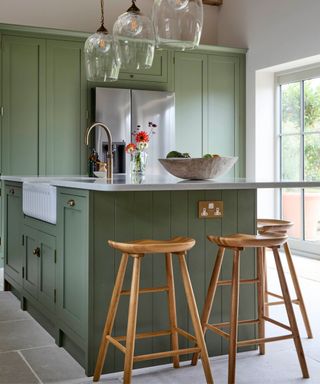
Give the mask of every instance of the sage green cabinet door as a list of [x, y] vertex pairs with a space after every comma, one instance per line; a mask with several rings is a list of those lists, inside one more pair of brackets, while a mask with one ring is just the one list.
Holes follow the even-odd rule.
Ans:
[[3, 36], [3, 82], [2, 87], [4, 114], [3, 118], [2, 149], [2, 171], [4, 174], [17, 175], [38, 175], [38, 134], [40, 126], [43, 122], [43, 104], [45, 100], [44, 79], [45, 47], [45, 41], [40, 39], [8, 36]]
[[207, 100], [206, 95], [207, 63], [207, 56], [192, 53], [179, 52], [175, 54], [175, 84], [176, 106], [176, 150], [183, 152], [187, 152], [193, 157], [201, 157], [203, 153], [203, 128], [206, 124], [206, 104]]
[[78, 42], [69, 41], [47, 40], [47, 105], [46, 109], [47, 115], [47, 125], [45, 131], [40, 131], [40, 174], [53, 175], [78, 175], [86, 171], [85, 165], [86, 147], [84, 144], [84, 134], [86, 119], [86, 82], [84, 76], [82, 55], [83, 44]]
[[87, 330], [88, 286], [89, 271], [88, 250], [88, 238], [89, 234], [88, 227], [89, 226], [87, 197], [73, 195], [59, 192], [58, 195], [57, 243], [58, 249], [58, 290], [57, 302], [59, 318], [81, 337], [85, 338]]
[[[205, 133], [205, 152], [213, 154], [214, 153], [224, 156], [239, 156], [240, 112], [240, 58], [235, 56], [208, 55], [208, 122], [207, 129]], [[229, 176], [235, 176], [235, 167], [229, 172]]]
[[40, 247], [38, 239], [38, 232], [35, 230], [24, 225], [24, 238], [25, 252], [24, 269], [23, 288], [36, 299], [38, 299], [39, 276], [40, 252]]
[[24, 289], [42, 304], [50, 310], [54, 310], [56, 294], [56, 284], [55, 280], [56, 276], [56, 269], [55, 265], [56, 261], [56, 240], [54, 236], [42, 232], [25, 224], [23, 229], [24, 237], [25, 252], [24, 267], [24, 274], [23, 285]]
[[7, 185], [5, 188], [5, 224], [6, 222], [5, 231], [5, 273], [21, 285], [22, 281], [22, 273], [23, 253], [24, 251], [21, 227], [23, 218], [22, 207], [22, 191], [20, 187], [18, 187]]
[[0, 235], [1, 239], [0, 248], [0, 268], [3, 268], [4, 264], [4, 260], [3, 245], [4, 234], [3, 231], [3, 190], [1, 187], [1, 182], [0, 184]]
[[39, 277], [38, 296], [39, 302], [51, 310], [55, 310], [56, 292], [56, 237], [42, 232], [38, 232], [38, 238], [40, 251], [39, 266]]

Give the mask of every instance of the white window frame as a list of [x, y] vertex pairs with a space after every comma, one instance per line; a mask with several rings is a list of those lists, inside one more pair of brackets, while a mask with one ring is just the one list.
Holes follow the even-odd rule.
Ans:
[[[275, 115], [275, 146], [276, 160], [275, 164], [276, 168], [275, 173], [280, 179], [281, 173], [281, 151], [280, 128], [281, 111], [280, 104], [280, 86], [285, 84], [307, 80], [315, 78], [320, 78], [320, 63], [275, 73]], [[291, 238], [289, 240], [291, 249], [295, 254], [315, 258], [320, 260], [320, 251], [319, 253], [320, 242], [315, 242]], [[280, 217], [282, 213], [281, 202], [281, 190], [279, 190], [278, 197], [278, 206]], [[301, 201], [304, 203], [304, 193]], [[303, 206], [303, 217], [305, 217], [304, 208]], [[304, 167], [303, 160], [301, 166]], [[300, 134], [303, 138], [303, 135], [300, 131]], [[303, 224], [303, 232], [304, 230], [304, 222]]]

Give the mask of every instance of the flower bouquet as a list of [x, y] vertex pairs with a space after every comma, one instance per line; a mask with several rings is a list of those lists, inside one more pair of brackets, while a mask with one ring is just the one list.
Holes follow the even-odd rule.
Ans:
[[146, 170], [147, 162], [147, 153], [146, 151], [149, 145], [150, 140], [153, 134], [155, 134], [155, 128], [158, 126], [152, 122], [148, 122], [148, 131], [144, 130], [141, 130], [141, 126], [137, 124], [137, 128], [133, 131], [132, 136], [132, 142], [126, 146], [126, 153], [131, 156], [130, 165], [130, 170], [131, 174], [136, 175], [144, 175]]

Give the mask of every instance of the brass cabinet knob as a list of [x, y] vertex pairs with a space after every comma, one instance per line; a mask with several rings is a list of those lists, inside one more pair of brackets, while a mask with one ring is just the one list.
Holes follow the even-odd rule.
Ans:
[[38, 247], [33, 250], [33, 255], [38, 256], [36, 257], [40, 257], [40, 248]]
[[74, 207], [75, 205], [75, 201], [71, 199], [71, 201], [70, 199], [67, 203], [70, 207]]

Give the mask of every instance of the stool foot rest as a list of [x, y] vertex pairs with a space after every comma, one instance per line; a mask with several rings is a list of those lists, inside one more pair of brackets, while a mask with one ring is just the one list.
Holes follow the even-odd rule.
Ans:
[[192, 353], [197, 353], [201, 352], [201, 348], [188, 348], [184, 349], [172, 350], [170, 351], [153, 353], [149, 354], [141, 355], [134, 356], [133, 361], [133, 362], [137, 362], [146, 360], [157, 359], [168, 357], [177, 356]]
[[[141, 339], [157, 337], [165, 336], [173, 334], [171, 330], [160, 330], [162, 331], [158, 331], [141, 333], [136, 334], [135, 337], [137, 339]], [[126, 336], [124, 335], [125, 336], [120, 336], [114, 337], [115, 340], [120, 341], [126, 341]]]
[[251, 345], [259, 344], [263, 343], [272, 342], [289, 339], [291, 339], [294, 337], [293, 334], [288, 334], [290, 335], [285, 335], [273, 337], [256, 339], [252, 339], [248, 340], [240, 341], [237, 342], [237, 346], [239, 347]]
[[[139, 294], [152, 293], [164, 292], [169, 291], [169, 287], [165, 286], [164, 287], [160, 287], [144, 288], [139, 290]], [[120, 295], [127, 295], [129, 296], [131, 291], [129, 290], [124, 290], [120, 292]]]
[[[241, 284], [254, 284], [259, 282], [259, 279], [242, 279], [238, 282]], [[217, 286], [227, 286], [232, 285], [232, 281], [230, 280], [219, 280], [217, 284]]]

